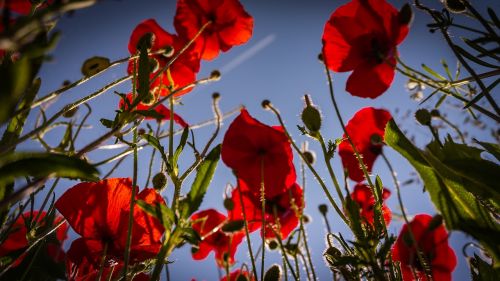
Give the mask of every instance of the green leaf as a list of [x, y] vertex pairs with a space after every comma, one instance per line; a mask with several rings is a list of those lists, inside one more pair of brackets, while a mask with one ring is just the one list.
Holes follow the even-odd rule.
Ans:
[[138, 45], [139, 49], [138, 70], [138, 75], [137, 73], [138, 80], [137, 91], [138, 95], [136, 99], [141, 102], [149, 93], [149, 80], [151, 69], [149, 62], [148, 49], [148, 39], [151, 34], [145, 34], [140, 40]]
[[175, 167], [177, 167], [177, 163], [180, 155], [187, 141], [187, 139], [189, 135], [189, 128], [187, 127], [185, 128], [184, 128], [178, 147], [177, 147], [173, 157], [172, 164]]
[[141, 115], [141, 116], [153, 118], [157, 120], [159, 120], [163, 119], [164, 116], [156, 111], [152, 109], [150, 110], [134, 110], [134, 113]]
[[494, 23], [496, 27], [500, 29], [500, 21], [495, 12], [492, 8], [488, 7], [487, 10], [488, 13], [491, 19]]
[[215, 172], [220, 156], [221, 145], [220, 144], [215, 147], [212, 150], [205, 158], [202, 162], [197, 169], [197, 173], [194, 181], [192, 185], [190, 190], [185, 199], [187, 204], [183, 204], [184, 208], [181, 208], [181, 216], [185, 218], [189, 216], [196, 211], [197, 211], [201, 203], [211, 181]]
[[422, 64], [422, 68], [430, 74], [436, 78], [440, 80], [448, 80], [440, 74], [435, 71], [426, 65], [424, 64]]
[[28, 176], [35, 177], [43, 177], [50, 176], [54, 177], [75, 178], [83, 180], [87, 180], [94, 181], [98, 180], [98, 172], [95, 167], [80, 158], [58, 154], [42, 153], [32, 153], [25, 152], [21, 153], [13, 153], [4, 157], [0, 161], [0, 183], [6, 183], [15, 180], [15, 178]]
[[[393, 119], [386, 126], [384, 139], [387, 144], [398, 152], [407, 159], [420, 175], [435, 207], [439, 210], [443, 217], [447, 227], [451, 230], [460, 230], [469, 234], [479, 241], [488, 251], [496, 262], [496, 266], [500, 266], [499, 260], [500, 256], [500, 246], [496, 238], [500, 236], [500, 229], [498, 223], [494, 221], [488, 211], [477, 199], [472, 193], [468, 192], [464, 184], [467, 183], [463, 177], [458, 176], [454, 173], [450, 173], [450, 168], [440, 161], [438, 157], [445, 157], [449, 162], [450, 152], [456, 150], [448, 148], [441, 151], [437, 151], [435, 143], [431, 143], [428, 147], [427, 151], [422, 151], [413, 145], [398, 128]], [[477, 153], [471, 148], [461, 149], [457, 152], [456, 159], [464, 156], [471, 157]]]
[[498, 276], [500, 276], [500, 269], [498, 268], [494, 268], [488, 263], [480, 258], [478, 255], [474, 254], [474, 257], [473, 257], [469, 259], [469, 263], [471, 270], [472, 280], [475, 281], [496, 281], [498, 280]]
[[150, 134], [144, 134], [140, 136], [144, 139], [152, 146], [160, 152], [162, 157], [164, 161], [168, 164], [167, 158], [165, 154], [163, 146], [160, 143], [158, 139], [154, 136]]
[[2, 77], [2, 81], [0, 84], [0, 97], [2, 97], [2, 102], [0, 102], [0, 124], [8, 120], [12, 112], [23, 93], [29, 85], [30, 81], [31, 67], [30, 61], [26, 56], [22, 56], [19, 60], [13, 62], [10, 60], [4, 60], [0, 65], [0, 77]]
[[482, 60], [471, 54], [461, 47], [457, 45], [453, 45], [456, 50], [463, 56], [470, 60], [471, 61], [483, 66], [496, 69], [498, 68], [498, 65], [491, 64]]
[[192, 245], [198, 245], [200, 241], [201, 243], [201, 238], [199, 234], [194, 230], [191, 228], [182, 228], [182, 238]]
[[[484, 96], [485, 92], [486, 91], [482, 91], [479, 93], [462, 108], [465, 109], [466, 109], [475, 104]], [[500, 79], [497, 79], [485, 89], [489, 92], [493, 90], [500, 82]]]
[[109, 129], [113, 128], [114, 126], [114, 121], [108, 119], [102, 118], [101, 117], [100, 121], [102, 125]]
[[475, 140], [478, 143], [484, 148], [486, 149], [486, 151], [493, 155], [499, 162], [500, 160], [500, 145], [492, 143], [482, 142]]
[[166, 231], [169, 231], [174, 221], [174, 214], [165, 204], [161, 204], [157, 203], [154, 205], [152, 205], [142, 200], [137, 200], [136, 202], [139, 207], [147, 213], [152, 216], [159, 220], [163, 225], [165, 227]]

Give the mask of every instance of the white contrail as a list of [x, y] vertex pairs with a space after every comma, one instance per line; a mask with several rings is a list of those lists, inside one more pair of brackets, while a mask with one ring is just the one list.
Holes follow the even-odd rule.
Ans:
[[222, 74], [225, 74], [232, 70], [247, 60], [252, 57], [264, 48], [266, 47], [274, 41], [276, 37], [274, 34], [271, 34], [262, 39], [253, 46], [231, 61], [222, 67], [221, 70]]

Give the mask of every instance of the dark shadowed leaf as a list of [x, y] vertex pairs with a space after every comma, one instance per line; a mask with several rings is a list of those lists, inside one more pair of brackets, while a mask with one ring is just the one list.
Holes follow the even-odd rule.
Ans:
[[75, 178], [85, 180], [94, 181], [98, 180], [98, 172], [95, 167], [80, 158], [58, 154], [42, 153], [32, 153], [24, 152], [22, 153], [14, 153], [4, 157], [0, 161], [0, 183], [3, 183], [12, 181], [16, 178], [29, 176], [34, 177], [43, 177], [50, 176], [54, 177]]

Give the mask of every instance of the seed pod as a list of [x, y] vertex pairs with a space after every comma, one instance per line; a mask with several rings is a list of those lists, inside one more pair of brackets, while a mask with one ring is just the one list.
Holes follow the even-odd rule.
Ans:
[[166, 175], [162, 172], [160, 172], [155, 175], [152, 180], [153, 186], [155, 190], [160, 191], [164, 189], [167, 184], [167, 180], [168, 182]]
[[426, 109], [420, 109], [415, 112], [415, 117], [417, 121], [421, 124], [426, 126], [430, 125], [431, 121], [431, 116], [430, 112]]

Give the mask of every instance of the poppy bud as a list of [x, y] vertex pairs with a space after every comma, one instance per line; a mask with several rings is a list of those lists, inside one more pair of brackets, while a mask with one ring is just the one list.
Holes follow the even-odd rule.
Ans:
[[271, 102], [270, 101], [266, 99], [267, 100], [263, 100], [261, 103], [261, 106], [265, 109], [269, 109], [269, 107], [271, 104]]
[[220, 98], [220, 93], [216, 92], [215, 91], [212, 95], [212, 99], [217, 100]]
[[431, 121], [431, 116], [430, 112], [426, 109], [420, 109], [415, 112], [415, 117], [417, 121], [421, 124], [426, 126], [430, 125]]
[[270, 250], [274, 250], [278, 248], [279, 245], [278, 244], [276, 240], [275, 239], [271, 239], [267, 241], [267, 245]]
[[160, 172], [155, 175], [152, 180], [153, 186], [155, 190], [159, 191], [163, 190], [167, 183], [167, 179], [166, 175], [162, 172]]
[[303, 223], [307, 224], [308, 223], [312, 220], [311, 219], [309, 216], [305, 215], [303, 215], [302, 218]]
[[312, 165], [314, 164], [316, 160], [316, 156], [314, 152], [309, 150], [307, 151], [303, 151], [302, 153], [304, 157], [306, 162]]
[[221, 230], [224, 232], [228, 233], [232, 233], [237, 232], [243, 229], [244, 225], [244, 221], [242, 220], [232, 220], [234, 221], [229, 221], [222, 226]]
[[404, 25], [408, 25], [412, 22], [413, 18], [413, 13], [411, 7], [407, 2], [400, 10], [398, 14], [398, 19], [399, 23]]
[[174, 54], [174, 48], [171, 46], [166, 46], [163, 50], [165, 51], [162, 54], [164, 57], [169, 58]]
[[232, 199], [230, 198], [225, 198], [223, 202], [223, 204], [226, 210], [230, 211], [234, 209], [234, 203]]
[[94, 57], [87, 59], [83, 64], [81, 68], [81, 71], [83, 75], [87, 77], [90, 76], [94, 75], [99, 72], [105, 69], [110, 66], [110, 61], [109, 59], [104, 57], [94, 56]]
[[210, 79], [216, 81], [220, 80], [221, 76], [221, 74], [219, 70], [213, 70], [210, 74]]
[[63, 117], [68, 118], [69, 118], [73, 117], [76, 113], [78, 111], [79, 107], [76, 107], [72, 109], [63, 113]]
[[445, 0], [444, 3], [445, 7], [451, 12], [456, 13], [462, 13], [466, 11], [466, 6], [459, 0]]
[[64, 80], [62, 84], [63, 87], [66, 87], [70, 85], [71, 83], [71, 81], [69, 80]]
[[324, 62], [324, 58], [322, 53], [320, 53], [321, 54], [318, 54], [317, 58], [322, 64]]
[[326, 204], [320, 204], [318, 207], [319, 210], [322, 215], [325, 216], [327, 214], [328, 210], [328, 208]]
[[277, 264], [273, 264], [266, 272], [264, 276], [264, 281], [279, 281], [281, 280], [282, 272], [281, 267]]
[[144, 128], [139, 128], [138, 131], [138, 135], [140, 136], [145, 134], [146, 132]]
[[432, 117], [440, 117], [440, 113], [439, 110], [435, 109], [433, 109], [430, 113]]
[[305, 95], [304, 97], [306, 104], [306, 106], [302, 112], [301, 117], [303, 122], [307, 128], [311, 133], [316, 133], [320, 131], [322, 121], [320, 112], [319, 111], [316, 107], [314, 107], [310, 99], [309, 95]]

